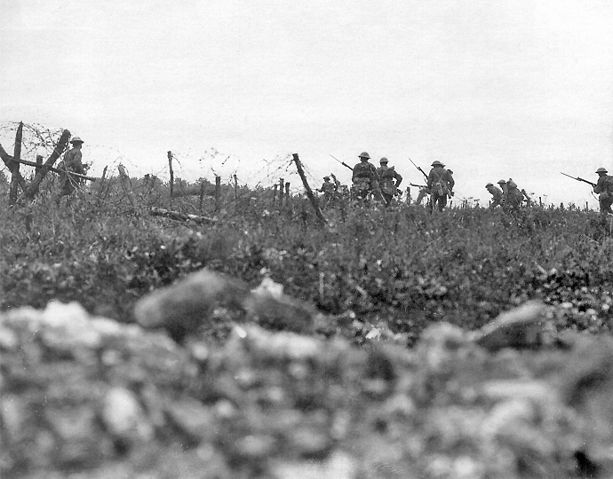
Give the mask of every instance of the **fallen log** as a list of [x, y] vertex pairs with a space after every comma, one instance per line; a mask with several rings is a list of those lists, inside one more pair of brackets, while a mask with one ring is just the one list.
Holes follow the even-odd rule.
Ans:
[[213, 223], [217, 222], [217, 219], [203, 216], [185, 213], [169, 210], [163, 208], [157, 207], [151, 207], [150, 214], [154, 216], [161, 216], [180, 221], [193, 221], [200, 224], [207, 223]]

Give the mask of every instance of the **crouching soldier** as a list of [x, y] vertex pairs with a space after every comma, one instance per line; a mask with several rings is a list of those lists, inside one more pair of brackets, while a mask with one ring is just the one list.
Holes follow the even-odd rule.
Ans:
[[503, 190], [495, 186], [491, 183], [487, 183], [485, 187], [492, 196], [492, 199], [489, 208], [493, 209], [498, 206], [502, 206], [503, 200]]

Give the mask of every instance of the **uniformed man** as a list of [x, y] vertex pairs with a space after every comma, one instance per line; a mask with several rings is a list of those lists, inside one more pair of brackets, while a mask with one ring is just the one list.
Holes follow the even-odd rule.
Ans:
[[453, 177], [453, 172], [451, 169], [447, 169], [447, 171], [449, 175], [449, 197], [453, 197], [455, 193], [454, 194], [453, 189], [455, 185], [455, 181]]
[[324, 181], [321, 187], [317, 191], [323, 193], [323, 198], [324, 206], [328, 205], [328, 204], [334, 200], [335, 194], [337, 189], [337, 185], [331, 182], [330, 176], [324, 176], [323, 179]]
[[82, 156], [81, 147], [84, 142], [80, 137], [76, 136], [69, 140], [73, 147], [65, 153], [63, 160], [58, 166], [58, 169], [64, 171], [61, 175], [60, 192], [60, 197], [63, 196], [69, 195], [75, 191], [83, 181], [79, 178], [70, 174], [70, 172], [85, 175], [85, 169], [82, 160]]
[[390, 204], [393, 198], [397, 194], [397, 190], [402, 181], [402, 176], [396, 172], [394, 167], [388, 167], [388, 160], [385, 156], [380, 159], [380, 167], [376, 170], [378, 175], [381, 194], [387, 206]]
[[[430, 190], [425, 186], [420, 186], [419, 189], [418, 195], [415, 202], [416, 205], [421, 205], [422, 200], [430, 195]], [[425, 201], [428, 205], [429, 201], [429, 200]]]
[[492, 196], [492, 199], [489, 207], [492, 209], [498, 206], [502, 206], [503, 200], [503, 190], [495, 186], [491, 183], [487, 183], [485, 187]]
[[432, 168], [429, 173], [427, 182], [427, 186], [431, 193], [431, 208], [437, 207], [439, 211], [442, 211], [445, 207], [447, 203], [447, 197], [450, 191], [450, 185], [455, 183], [446, 169], [444, 164], [437, 160], [431, 164]]
[[507, 211], [515, 211], [519, 210], [522, 204], [524, 197], [522, 192], [518, 188], [517, 184], [510, 178], [506, 183], [506, 195], [504, 203], [504, 206]]
[[608, 172], [605, 168], [601, 167], [595, 170], [599, 177], [596, 185], [593, 189], [594, 193], [599, 194], [599, 205], [601, 214], [613, 214], [611, 207], [613, 203], [613, 176], [607, 175]]
[[352, 184], [352, 194], [355, 199], [367, 200], [372, 193], [380, 195], [378, 176], [375, 166], [369, 162], [370, 156], [367, 152], [363, 152], [359, 155], [360, 161], [353, 167]]

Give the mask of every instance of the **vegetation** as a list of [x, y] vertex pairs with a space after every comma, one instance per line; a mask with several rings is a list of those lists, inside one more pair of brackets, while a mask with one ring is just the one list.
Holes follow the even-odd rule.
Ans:
[[[221, 209], [215, 212], [211, 197], [205, 197], [202, 209], [196, 196], [169, 200], [168, 187], [157, 181], [131, 180], [137, 208], [132, 207], [114, 178], [56, 204], [51, 183], [32, 204], [1, 210], [3, 228], [0, 234], [0, 284], [2, 310], [27, 305], [42, 307], [51, 299], [80, 302], [89, 311], [130, 323], [133, 303], [145, 293], [204, 267], [234, 275], [256, 286], [265, 275], [282, 284], [288, 294], [313, 302], [324, 312], [335, 315], [353, 312], [359, 320], [386, 324], [392, 331], [408, 333], [413, 339], [432, 321], [447, 321], [468, 328], [477, 328], [502, 311], [531, 298], [542, 298], [547, 304], [563, 304], [557, 326], [606, 332], [610, 329], [613, 279], [611, 225], [595, 213], [570, 210], [531, 208], [514, 215], [480, 208], [459, 208], [432, 215], [423, 207], [397, 205], [389, 208], [342, 205], [325, 211], [329, 225], [320, 228], [305, 198], [293, 196], [280, 207], [272, 203], [272, 190], [225, 189]], [[150, 216], [147, 209], [154, 205], [216, 218], [217, 222], [201, 225]]]

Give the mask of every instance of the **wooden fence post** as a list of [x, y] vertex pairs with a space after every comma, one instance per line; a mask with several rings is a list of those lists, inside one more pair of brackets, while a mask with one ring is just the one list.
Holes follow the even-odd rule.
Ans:
[[219, 211], [220, 207], [221, 185], [221, 177], [216, 175], [215, 178], [215, 212]]
[[277, 197], [278, 184], [274, 184], [273, 189], [273, 195], [272, 206], [274, 207], [276, 203]]
[[11, 178], [9, 194], [9, 205], [13, 205], [16, 203], [18, 194], [18, 175], [20, 175], [20, 165], [19, 161], [21, 158], [22, 134], [23, 130], [23, 122], [20, 122], [16, 132], [14, 149], [13, 160], [11, 163]]
[[36, 157], [36, 161], [35, 174], [38, 174], [40, 170], [42, 167], [43, 162], [43, 158], [42, 155], [37, 155]]
[[234, 196], [235, 202], [238, 198], [238, 184], [237, 175], [235, 174], [233, 175], [234, 185]]
[[123, 165], [119, 163], [118, 168], [120, 180], [121, 185], [133, 209], [136, 210], [136, 203], [134, 199], [131, 182], [129, 177]]
[[66, 148], [71, 135], [69, 130], [64, 130], [61, 135], [52, 153], [42, 166], [30, 184], [25, 191], [25, 197], [30, 200], [31, 200], [35, 197], [39, 190], [40, 184], [55, 162], [64, 151]]
[[279, 180], [279, 207], [281, 208], [284, 202], [284, 180], [285, 179], [281, 178]]
[[205, 185], [204, 180], [201, 180], [200, 185], [199, 207], [199, 212], [202, 213], [203, 203], [204, 194], [205, 190]]
[[300, 177], [304, 186], [309, 200], [315, 211], [316, 216], [321, 224], [326, 224], [326, 221], [320, 209], [316, 199], [307, 181], [301, 162], [297, 153], [293, 153], [293, 158]]
[[174, 174], [172, 164], [172, 152], [168, 150], [167, 155], [169, 164], [170, 184], [170, 198], [174, 197], [173, 196], [174, 186]]

